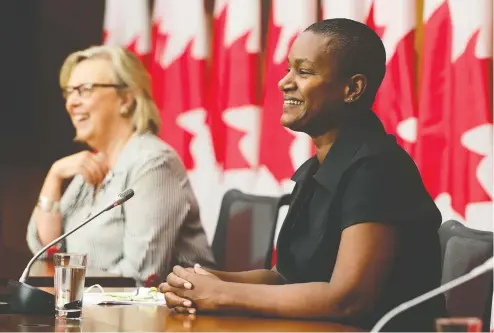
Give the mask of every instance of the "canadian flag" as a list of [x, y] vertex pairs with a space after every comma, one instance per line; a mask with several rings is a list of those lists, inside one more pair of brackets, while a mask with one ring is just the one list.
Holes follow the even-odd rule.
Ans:
[[278, 195], [292, 191], [293, 186], [292, 176], [296, 169], [311, 156], [312, 146], [310, 139], [306, 134], [293, 132], [281, 126], [280, 122], [283, 106], [283, 97], [277, 83], [285, 76], [288, 67], [287, 60], [289, 50], [297, 35], [316, 20], [317, 10], [317, 0], [273, 0], [269, 17], [263, 97], [263, 108], [261, 124], [259, 183], [263, 185], [264, 194]]
[[419, 107], [417, 153], [416, 158], [425, 183], [439, 207], [445, 220], [453, 218], [467, 223], [469, 227], [484, 230], [492, 230], [492, 51], [492, 0], [463, 1], [459, 0], [426, 0], [424, 4], [424, 49]]
[[[312, 146], [310, 139], [306, 134], [293, 132], [281, 126], [280, 121], [283, 105], [283, 97], [277, 83], [285, 76], [288, 65], [287, 58], [290, 47], [297, 35], [316, 20], [317, 10], [317, 0], [272, 0], [269, 19], [267, 43], [263, 104], [259, 160], [258, 187], [259, 191], [268, 195], [279, 195], [291, 192], [294, 185], [291, 178], [296, 169], [311, 156]], [[274, 239], [275, 245], [286, 211], [281, 211], [279, 217]], [[273, 265], [276, 257], [275, 251], [273, 251]]]
[[201, 217], [208, 240], [212, 240], [214, 234], [219, 205], [221, 197], [211, 194], [218, 193], [219, 171], [214, 153], [210, 130], [207, 124], [206, 99], [206, 62], [209, 50], [205, 9], [203, 1], [197, 0], [156, 0], [153, 15], [153, 54], [151, 68], [153, 91], [154, 96], [159, 109], [162, 122], [160, 137], [177, 151], [189, 173], [189, 177], [201, 209]]
[[[223, 171], [222, 182], [223, 189], [236, 188], [246, 192], [251, 192], [255, 190], [258, 157], [260, 122], [260, 84], [261, 20], [261, 0], [216, 0], [214, 6], [213, 46], [211, 88], [209, 110], [209, 118], [217, 160]], [[224, 193], [216, 193], [222, 196]]]
[[149, 65], [149, 55], [151, 51], [150, 13], [147, 1], [137, 0], [106, 0], [105, 6], [104, 21], [103, 27], [104, 33], [103, 39], [105, 44], [124, 46], [139, 56], [146, 66]]
[[414, 44], [416, 21], [416, 1], [412, 0], [389, 1], [385, 0], [322, 0], [322, 11], [324, 19], [343, 17], [366, 23], [380, 36], [386, 49], [387, 65], [386, 73], [373, 106], [373, 110], [380, 118], [388, 132], [396, 135], [399, 143], [413, 156], [413, 144], [416, 140], [417, 112], [414, 86], [415, 82], [415, 55]]

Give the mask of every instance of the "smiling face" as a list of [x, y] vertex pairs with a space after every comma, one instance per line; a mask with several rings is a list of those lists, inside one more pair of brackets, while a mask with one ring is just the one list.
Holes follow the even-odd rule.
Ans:
[[293, 43], [288, 56], [288, 73], [279, 81], [279, 86], [283, 93], [284, 98], [283, 113], [280, 121], [282, 125], [295, 131], [305, 132], [310, 135], [315, 135], [326, 131], [332, 127], [331, 120], [344, 107], [346, 99], [349, 93], [348, 81], [340, 77], [337, 71], [338, 65], [336, 57], [331, 55], [328, 50], [328, 38], [310, 31], [306, 31], [300, 34]]
[[[76, 131], [76, 140], [86, 143], [93, 147], [97, 147], [102, 144], [105, 144], [116, 133], [119, 126], [131, 126], [130, 120], [121, 116], [119, 111], [124, 107], [125, 102], [115, 87], [94, 87], [92, 90], [85, 93], [81, 97], [77, 91], [73, 91], [67, 96], [66, 103], [66, 108], [71, 118], [74, 127]], [[85, 84], [114, 84], [111, 62], [103, 58], [85, 59], [74, 67], [67, 83], [67, 87], [76, 87]]]

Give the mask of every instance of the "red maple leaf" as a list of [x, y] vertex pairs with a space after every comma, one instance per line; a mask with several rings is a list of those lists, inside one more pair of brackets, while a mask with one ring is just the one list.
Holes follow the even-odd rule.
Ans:
[[190, 170], [194, 168], [194, 162], [190, 150], [190, 145], [193, 135], [178, 125], [177, 121], [179, 116], [187, 111], [205, 106], [204, 100], [205, 80], [205, 59], [195, 59], [192, 55], [192, 49], [193, 39], [188, 43], [182, 55], [165, 68], [163, 68], [159, 60], [162, 53], [167, 47], [168, 36], [159, 34], [157, 29], [159, 22], [153, 28], [153, 40], [155, 58], [151, 66], [153, 94], [160, 113], [162, 124], [160, 133], [160, 137], [174, 148], [180, 156], [186, 168]]
[[[382, 122], [387, 132], [396, 136], [398, 143], [410, 153], [412, 153], [413, 143], [405, 141], [395, 134], [397, 134], [397, 126], [405, 119], [416, 116], [416, 101], [414, 93], [415, 78], [414, 73], [415, 57], [414, 44], [415, 30], [413, 29], [399, 41], [394, 52], [388, 62], [385, 76], [376, 96], [372, 109], [378, 116]], [[370, 9], [366, 24], [371, 27], [382, 39], [386, 31], [386, 27], [376, 25], [374, 18], [375, 3]]]
[[257, 93], [259, 53], [247, 53], [247, 40], [251, 32], [247, 32], [228, 47], [224, 45], [227, 10], [226, 6], [215, 21], [214, 28], [215, 28], [212, 71], [213, 75], [213, 82], [210, 88], [208, 107], [208, 119], [211, 129], [217, 161], [222, 164], [224, 169], [249, 168], [249, 164], [245, 159], [239, 149], [240, 140], [247, 134], [227, 125], [223, 119], [224, 112], [229, 109], [249, 105], [259, 105], [259, 94]]
[[385, 30], [386, 28], [383, 26], [379, 26], [375, 23], [374, 16], [375, 4], [374, 2], [371, 6], [367, 19], [365, 23], [367, 25], [375, 31], [377, 35], [381, 38], [384, 36]]
[[434, 198], [443, 191], [451, 194], [453, 209], [464, 217], [467, 203], [491, 200], [480, 185], [476, 176], [477, 167], [483, 157], [467, 149], [462, 145], [461, 140], [464, 133], [486, 123], [492, 123], [491, 105], [492, 77], [492, 59], [480, 59], [475, 56], [475, 46], [477, 42], [478, 31], [471, 37], [463, 54], [453, 64], [451, 59], [452, 49], [452, 23], [448, 4], [444, 3], [429, 19], [425, 28], [428, 35], [425, 41], [425, 48], [423, 72], [422, 92], [420, 101], [419, 138], [417, 145], [417, 160], [425, 183]]
[[150, 53], [143, 54], [138, 52], [137, 49], [137, 44], [140, 38], [143, 38], [139, 36], [136, 36], [126, 47], [127, 49], [135, 54], [141, 61], [145, 67], [145, 68], [149, 70], [150, 66]]
[[[150, 59], [150, 55], [149, 53], [143, 54], [137, 51], [137, 44], [140, 38], [143, 38], [140, 36], [136, 36], [131, 42], [126, 45], [121, 45], [126, 48], [133, 53], [137, 55], [140, 60], [142, 61], [146, 68], [147, 69], [149, 69]], [[105, 43], [108, 39], [111, 33], [104, 29], [103, 34], [103, 43]]]
[[[289, 179], [295, 172], [290, 155], [290, 147], [295, 139], [294, 135], [281, 126], [280, 122], [283, 106], [283, 96], [278, 87], [278, 82], [285, 74], [288, 67], [287, 60], [278, 64], [273, 61], [276, 48], [281, 32], [281, 27], [275, 25], [271, 16], [269, 28], [269, 40], [267, 48], [267, 58], [263, 105], [260, 148], [260, 165], [265, 165], [277, 180]], [[296, 37], [295, 35], [291, 40], [290, 45], [292, 44]]]

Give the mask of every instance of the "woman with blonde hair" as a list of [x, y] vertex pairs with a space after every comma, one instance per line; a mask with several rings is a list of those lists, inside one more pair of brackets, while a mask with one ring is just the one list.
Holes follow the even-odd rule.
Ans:
[[[88, 266], [135, 278], [140, 285], [151, 276], [165, 277], [176, 263], [200, 262], [209, 267], [214, 261], [199, 216], [199, 208], [184, 167], [179, 157], [173, 149], [157, 137], [160, 121], [157, 108], [152, 98], [149, 74], [136, 56], [122, 47], [105, 45], [92, 47], [69, 55], [63, 64], [60, 74], [60, 83], [66, 103], [66, 108], [76, 132], [75, 140], [87, 144], [91, 149], [62, 158], [53, 164], [46, 177], [28, 227], [27, 239], [30, 249], [35, 252], [65, 232], [77, 226], [92, 213], [101, 209], [125, 189], [132, 188], [135, 192], [134, 198], [100, 217], [70, 236], [59, 247], [63, 251], [88, 253]], [[63, 181], [73, 178], [66, 191], [62, 194]]]

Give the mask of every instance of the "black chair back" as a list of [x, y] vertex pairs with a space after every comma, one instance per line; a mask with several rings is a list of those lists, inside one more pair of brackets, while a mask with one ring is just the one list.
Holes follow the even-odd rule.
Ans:
[[[458, 277], [467, 273], [493, 256], [493, 233], [488, 231], [484, 231], [472, 229], [455, 220], [451, 220], [443, 223], [439, 229], [439, 234], [441, 245], [443, 263], [442, 270], [442, 284], [446, 283]], [[489, 327], [493, 289], [493, 275], [491, 271], [461, 285], [445, 293], [446, 305], [449, 315], [453, 317], [478, 317], [483, 319], [484, 324], [484, 328]]]
[[273, 240], [279, 208], [283, 198], [248, 194], [241, 192], [235, 188], [226, 192], [223, 198], [218, 221], [212, 245], [212, 250], [216, 260], [217, 266], [220, 270], [231, 271], [240, 271], [265, 268], [270, 268]]
[[[274, 253], [275, 245], [276, 247], [275, 240], [275, 235], [278, 224], [280, 224], [280, 228], [283, 222], [285, 222], [280, 219], [286, 217], [282, 215], [278, 215], [272, 230], [271, 240], [271, 244], [269, 248], [268, 256], [266, 258], [265, 268], [270, 270], [273, 266], [275, 261], [273, 260], [275, 255]], [[278, 214], [280, 214], [281, 210], [284, 206], [289, 206], [291, 198], [290, 194], [286, 194], [282, 196], [278, 202]]]

